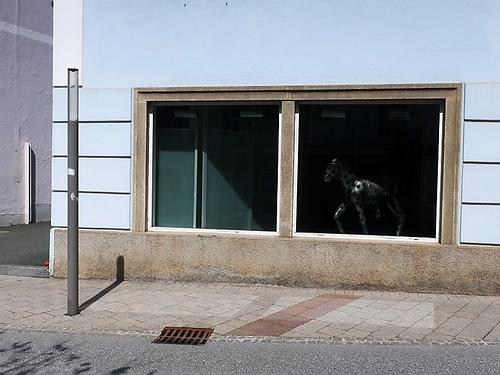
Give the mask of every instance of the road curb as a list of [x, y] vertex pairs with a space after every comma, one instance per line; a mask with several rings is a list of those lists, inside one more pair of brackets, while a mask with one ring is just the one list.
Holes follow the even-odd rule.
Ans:
[[[418, 346], [485, 346], [500, 345], [500, 342], [479, 340], [459, 340], [461, 339], [436, 341], [437, 340], [413, 340], [391, 339], [386, 340], [372, 339], [337, 338], [333, 337], [329, 338], [295, 337], [248, 336], [235, 336], [213, 335], [208, 342], [260, 343], [287, 343], [310, 344], [356, 345], [395, 345]], [[68, 328], [44, 328], [7, 324], [0, 323], [0, 329], [7, 330], [22, 330], [45, 333], [60, 333], [88, 335], [116, 335], [154, 338], [160, 333], [151, 331], [116, 331], [92, 329], [93, 330], [79, 330]]]

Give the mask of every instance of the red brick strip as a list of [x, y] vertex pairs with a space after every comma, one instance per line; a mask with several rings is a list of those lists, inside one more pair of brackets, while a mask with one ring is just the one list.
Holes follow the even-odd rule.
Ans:
[[244, 336], [279, 336], [306, 323], [353, 301], [359, 298], [359, 296], [324, 294], [310, 299], [287, 308], [230, 331], [227, 335]]

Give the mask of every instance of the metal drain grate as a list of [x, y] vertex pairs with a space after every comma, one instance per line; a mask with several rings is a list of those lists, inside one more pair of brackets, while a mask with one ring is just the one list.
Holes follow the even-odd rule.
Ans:
[[160, 334], [152, 343], [184, 344], [189, 345], [201, 345], [206, 343], [213, 332], [213, 328], [204, 328], [182, 327], [165, 327]]

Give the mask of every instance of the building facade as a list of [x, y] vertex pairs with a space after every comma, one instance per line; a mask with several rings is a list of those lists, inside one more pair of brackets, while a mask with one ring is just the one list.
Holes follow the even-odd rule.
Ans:
[[66, 174], [66, 72], [69, 67], [80, 69], [80, 267], [82, 277], [113, 277], [117, 257], [124, 256], [127, 277], [214, 281], [255, 282], [311, 286], [334, 286], [497, 294], [500, 290], [500, 238], [497, 228], [500, 221], [500, 197], [496, 182], [500, 179], [500, 156], [496, 142], [500, 139], [500, 77], [497, 17], [500, 7], [496, 1], [483, 1], [479, 7], [466, 1], [423, 2], [293, 1], [151, 1], [146, 4], [132, 1], [55, 1], [54, 20], [53, 192], [51, 265], [54, 276], [65, 276]]
[[0, 226], [4, 226], [50, 220], [51, 176], [51, 125], [52, 89], [52, 7], [50, 1], [22, 0], [6, 0], [0, 2], [0, 186]]

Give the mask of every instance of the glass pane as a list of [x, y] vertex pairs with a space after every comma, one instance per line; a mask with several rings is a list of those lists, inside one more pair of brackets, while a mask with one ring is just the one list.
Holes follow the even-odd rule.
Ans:
[[196, 112], [191, 112], [173, 107], [158, 107], [156, 113], [156, 121], [154, 169], [155, 183], [154, 190], [155, 226], [178, 227], [192, 228], [194, 224], [195, 203], [194, 199], [195, 189], [195, 158], [197, 121]]
[[275, 105], [206, 105], [202, 106], [158, 106], [155, 114], [154, 159], [154, 226], [249, 230], [276, 230], [279, 107]]
[[299, 156], [297, 216], [297, 231], [317, 233], [337, 233], [383, 235], [400, 235], [416, 237], [436, 237], [439, 123], [440, 104], [424, 104], [300, 105]]
[[205, 171], [204, 208], [203, 212], [204, 228], [252, 230], [276, 230], [278, 134], [278, 106], [216, 106], [208, 108], [207, 121], [204, 133]]

